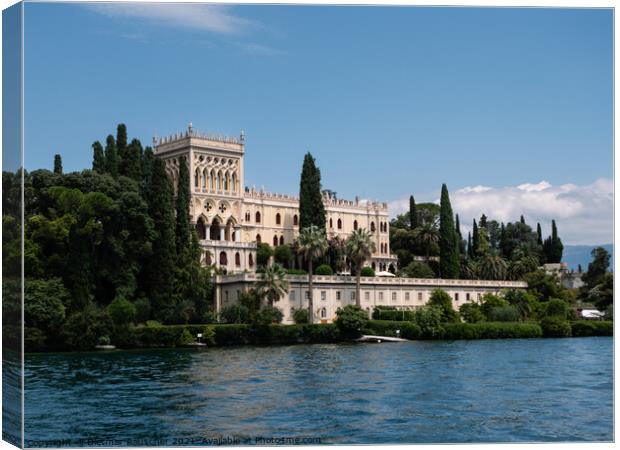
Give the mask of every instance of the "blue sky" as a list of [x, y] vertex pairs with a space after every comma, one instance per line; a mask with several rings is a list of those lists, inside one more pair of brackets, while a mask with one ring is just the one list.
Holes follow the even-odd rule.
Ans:
[[[483, 193], [523, 192], [511, 209], [497, 214], [501, 220], [515, 220], [531, 196], [551, 193], [558, 206], [525, 211], [532, 219], [546, 222], [566, 211], [566, 194], [577, 205], [575, 215], [557, 218], [574, 244], [611, 240], [612, 118], [612, 11], [608, 9], [519, 9], [358, 7], [158, 5], [140, 4], [27, 4], [25, 13], [25, 141], [27, 169], [51, 166], [54, 153], [62, 153], [65, 170], [76, 170], [91, 166], [91, 143], [114, 131], [117, 123], [126, 122], [130, 136], [149, 144], [153, 135], [165, 135], [183, 130], [191, 120], [198, 130], [237, 135], [242, 128], [246, 133], [246, 183], [277, 192], [296, 193], [303, 154], [311, 150], [321, 167], [324, 185], [345, 198], [361, 197], [390, 201], [394, 213], [402, 210], [403, 201], [411, 192], [420, 200], [435, 200], [444, 181], [458, 199], [455, 209], [473, 217], [494, 207]], [[593, 235], [579, 227], [595, 219], [594, 214], [606, 216]], [[600, 197], [600, 210], [593, 211], [584, 192]]]

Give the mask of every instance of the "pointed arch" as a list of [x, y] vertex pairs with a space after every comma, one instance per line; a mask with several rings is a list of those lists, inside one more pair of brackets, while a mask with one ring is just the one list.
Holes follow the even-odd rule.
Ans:
[[284, 237], [282, 236], [280, 236], [279, 243], [280, 246], [283, 246], [285, 242], [284, 241]]
[[280, 225], [281, 223], [281, 217], [280, 213], [276, 213], [275, 219], [276, 225]]

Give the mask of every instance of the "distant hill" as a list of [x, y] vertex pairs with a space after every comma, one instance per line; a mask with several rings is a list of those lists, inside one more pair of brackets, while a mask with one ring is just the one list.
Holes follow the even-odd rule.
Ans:
[[613, 244], [603, 244], [601, 245], [564, 245], [564, 249], [562, 261], [567, 263], [570, 269], [577, 270], [579, 264], [581, 264], [583, 271], [587, 271], [588, 265], [592, 260], [591, 253], [593, 249], [600, 246], [606, 249], [611, 254], [610, 269], [613, 270]]

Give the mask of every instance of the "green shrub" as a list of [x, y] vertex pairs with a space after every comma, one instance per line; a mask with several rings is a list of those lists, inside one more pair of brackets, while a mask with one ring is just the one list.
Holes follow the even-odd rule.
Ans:
[[305, 325], [303, 329], [303, 336], [304, 342], [311, 343], [333, 343], [341, 340], [340, 331], [336, 324], [313, 324], [309, 325]]
[[452, 299], [449, 294], [441, 289], [434, 289], [431, 294], [428, 305], [437, 307], [440, 311], [441, 315], [441, 322], [458, 322], [459, 320], [458, 314], [456, 312], [453, 308], [452, 303]]
[[252, 343], [254, 340], [251, 326], [246, 324], [219, 324], [213, 326], [215, 333], [215, 344], [219, 346], [244, 345]]
[[542, 320], [540, 325], [543, 331], [543, 337], [566, 337], [571, 336], [571, 324], [566, 320], [560, 317], [554, 316], [550, 317], [547, 317]]
[[437, 338], [441, 336], [443, 332], [443, 328], [441, 322], [441, 310], [437, 307], [428, 305], [416, 310], [415, 322], [420, 327], [423, 338]]
[[514, 322], [519, 321], [520, 317], [521, 317], [516, 307], [512, 306], [504, 306], [500, 307], [494, 307], [490, 310], [489, 315], [489, 321], [494, 322]]
[[124, 325], [129, 323], [133, 321], [135, 317], [136, 313], [136, 307], [129, 301], [123, 297], [118, 296], [107, 306], [107, 311], [109, 315], [112, 319], [115, 324], [120, 325]]
[[508, 302], [496, 295], [488, 293], [483, 296], [481, 304], [481, 309], [487, 321], [491, 321], [491, 312], [493, 308], [509, 306]]
[[598, 321], [580, 320], [571, 323], [572, 335], [574, 337], [599, 336], [613, 336], [613, 321]]
[[420, 328], [417, 324], [410, 321], [380, 320], [369, 320], [364, 330], [364, 334], [394, 337], [398, 337], [396, 331], [400, 330], [400, 337], [407, 339], [419, 339], [422, 333]]
[[249, 308], [243, 305], [238, 304], [234, 304], [223, 308], [220, 313], [220, 321], [224, 323], [233, 324], [246, 324], [250, 322], [250, 313]]
[[368, 316], [366, 311], [355, 305], [347, 305], [343, 308], [337, 308], [337, 315], [336, 324], [341, 334], [345, 338], [354, 338], [358, 337], [362, 334], [362, 330], [368, 321]]
[[315, 270], [315, 274], [317, 275], [321, 275], [328, 276], [333, 275], [333, 271], [331, 267], [327, 264], [320, 264]]
[[482, 311], [480, 304], [472, 302], [463, 304], [459, 308], [459, 313], [461, 317], [465, 322], [470, 323], [474, 323], [484, 321], [485, 317]]
[[392, 307], [377, 306], [373, 309], [372, 318], [376, 320], [399, 321], [415, 321], [415, 312], [408, 310], [398, 310]]
[[450, 340], [471, 339], [489, 339], [512, 338], [538, 338], [542, 336], [542, 329], [538, 324], [534, 323], [510, 322], [481, 322], [477, 323], [451, 323], [443, 325], [443, 338]]
[[545, 317], [557, 317], [563, 320], [567, 319], [569, 310], [569, 307], [565, 300], [557, 299], [550, 299], [545, 305]]
[[258, 311], [254, 319], [254, 323], [267, 325], [270, 324], [277, 324], [281, 323], [283, 318], [283, 314], [279, 308], [271, 306], [265, 306]]
[[401, 275], [412, 278], [434, 278], [435, 274], [431, 268], [426, 264], [422, 262], [417, 261], [413, 261], [402, 269]]
[[375, 271], [370, 267], [366, 266], [361, 269], [361, 276], [366, 277], [375, 277]]
[[293, 318], [295, 323], [298, 324], [307, 324], [309, 321], [309, 314], [307, 309], [296, 309], [293, 314]]
[[190, 332], [187, 328], [183, 328], [183, 330], [178, 340], [178, 344], [181, 345], [186, 345], [195, 342], [196, 338]]
[[202, 342], [210, 346], [215, 345], [215, 330], [213, 325], [210, 325], [205, 327], [202, 333], [203, 335], [201, 341]]
[[147, 320], [146, 322], [146, 326], [153, 327], [163, 326], [162, 325], [162, 323], [156, 320]]
[[273, 251], [272, 247], [268, 244], [264, 243], [257, 243], [257, 250], [256, 254], [257, 266], [262, 267], [266, 266], [268, 264], [269, 260], [273, 255]]
[[293, 258], [293, 253], [291, 247], [287, 245], [276, 246], [273, 252], [274, 258], [276, 262], [284, 267], [289, 267]]

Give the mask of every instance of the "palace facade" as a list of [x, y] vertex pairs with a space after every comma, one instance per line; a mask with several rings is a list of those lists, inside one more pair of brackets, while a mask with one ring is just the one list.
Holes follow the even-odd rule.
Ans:
[[[179, 173], [179, 166], [182, 156], [188, 162], [190, 177], [190, 214], [206, 256], [206, 263], [215, 265], [229, 274], [255, 271], [257, 242], [263, 242], [275, 246], [294, 243], [299, 233], [299, 199], [295, 196], [265, 192], [244, 186], [244, 166], [245, 138], [243, 131], [238, 138], [213, 135], [197, 132], [190, 123], [186, 131], [164, 138], [153, 138], [155, 155], [165, 161], [167, 173], [176, 189]], [[323, 200], [326, 212], [326, 231], [328, 236], [338, 236], [344, 239], [356, 228], [365, 228], [371, 232], [375, 240], [376, 250], [368, 264], [378, 271], [384, 271], [397, 264], [397, 257], [390, 253], [389, 236], [389, 215], [387, 203], [343, 200], [324, 195]]]

